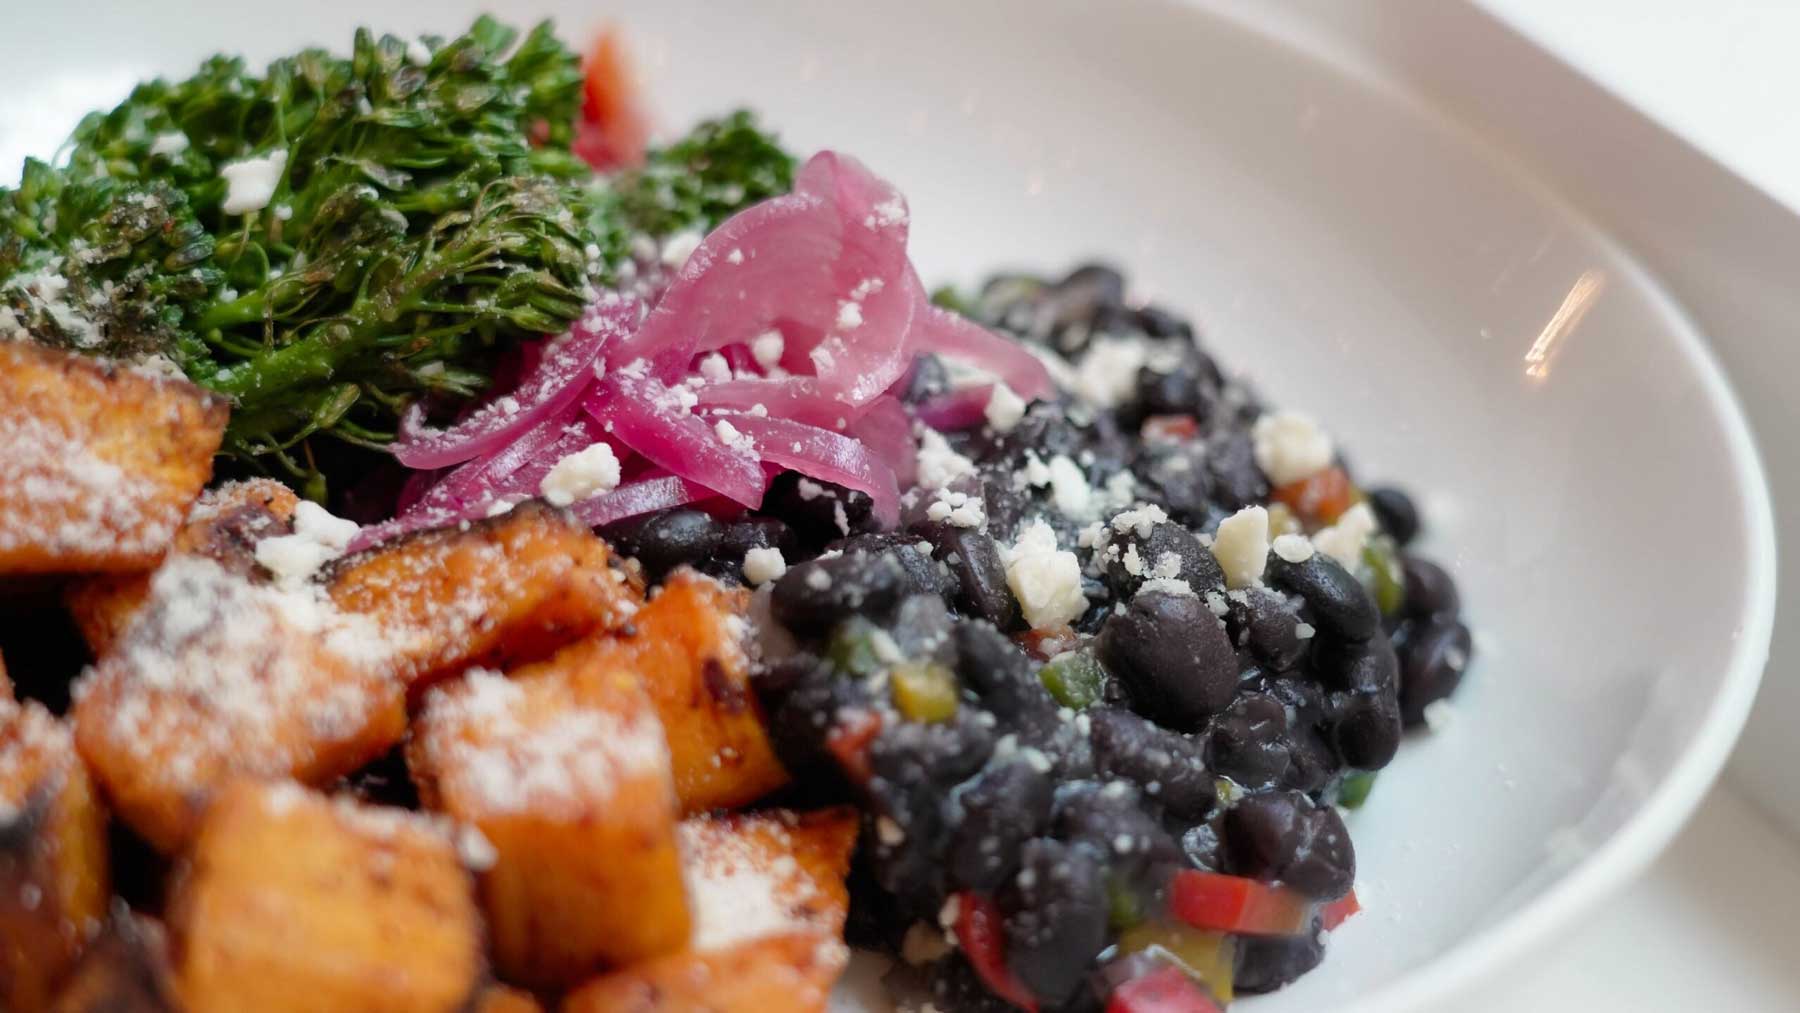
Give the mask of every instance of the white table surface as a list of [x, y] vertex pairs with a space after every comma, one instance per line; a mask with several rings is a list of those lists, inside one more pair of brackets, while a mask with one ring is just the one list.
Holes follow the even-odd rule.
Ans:
[[[1800, 1011], [1800, 844], [1749, 803], [1728, 781], [1715, 789], [1687, 829], [1642, 880], [1483, 998], [1458, 1006], [1469, 1013], [1621, 1010]], [[1789, 208], [1800, 210], [1800, 63], [1792, 52], [1800, 34], [1800, 2], [1791, 0], [1473, 0], [1482, 7]], [[1770, 678], [1786, 675], [1777, 656]]]

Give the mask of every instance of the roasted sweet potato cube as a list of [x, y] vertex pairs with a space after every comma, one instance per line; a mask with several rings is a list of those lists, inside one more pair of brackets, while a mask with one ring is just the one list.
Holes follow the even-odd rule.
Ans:
[[507, 514], [468, 525], [420, 532], [339, 561], [331, 582], [331, 595], [343, 610], [369, 615], [384, 625], [399, 648], [406, 678], [418, 688], [475, 664], [500, 668], [540, 659], [593, 631], [614, 629], [628, 622], [638, 603], [610, 562], [607, 544], [565, 514], [532, 501]]
[[475, 1004], [472, 1013], [542, 1013], [543, 1007], [532, 994], [500, 985], [490, 985], [482, 991]]
[[0, 701], [0, 1009], [34, 1010], [43, 1008], [73, 966], [85, 942], [100, 927], [109, 891], [105, 815], [76, 753], [69, 730], [35, 702], [22, 705]]
[[789, 1013], [825, 1013], [831, 989], [847, 964], [848, 950], [843, 941], [807, 931], [762, 937], [710, 952], [687, 951], [644, 962], [593, 980], [565, 996], [562, 1013]]
[[773, 752], [750, 681], [744, 642], [746, 591], [726, 588], [710, 578], [685, 569], [671, 575], [632, 621], [632, 633], [612, 639], [605, 648], [609, 662], [637, 672], [656, 708], [668, 741], [677, 790], [685, 811], [698, 812], [745, 806], [787, 783], [788, 776]]
[[77, 686], [73, 713], [79, 750], [119, 816], [161, 851], [172, 854], [184, 844], [216, 789], [237, 775], [292, 777], [309, 784], [324, 784], [379, 756], [401, 740], [406, 728], [405, 694], [378, 626], [365, 617], [342, 614], [314, 587], [291, 588], [232, 572], [208, 557], [175, 554], [155, 572], [148, 601], [119, 644]]
[[[202, 494], [172, 538], [168, 551], [211, 558], [232, 572], [249, 574], [256, 565], [255, 547], [263, 538], [290, 533], [298, 498], [288, 487], [267, 478], [228, 483]], [[149, 593], [150, 572], [93, 575], [72, 581], [65, 590], [65, 601], [78, 628], [95, 658], [107, 654], [139, 611]]]
[[849, 953], [840, 939], [849, 904], [845, 881], [859, 823], [853, 810], [835, 809], [803, 814], [781, 811], [687, 819], [680, 828], [684, 862], [695, 910], [695, 932], [687, 950], [630, 966], [592, 980], [565, 998], [564, 1013], [689, 1013], [759, 1013], [764, 1010], [823, 1011], [831, 989], [846, 965]]
[[15, 692], [4, 662], [4, 658], [0, 656], [0, 703], [14, 700]]
[[678, 810], [660, 726], [632, 672], [596, 667], [592, 645], [576, 644], [536, 667], [545, 671], [515, 680], [481, 669], [430, 692], [409, 748], [409, 762], [425, 803], [479, 829], [495, 851], [494, 861], [480, 879], [496, 966], [508, 980], [546, 988], [570, 985], [608, 966], [679, 949], [688, 939], [690, 919], [676, 840]]
[[184, 381], [149, 376], [94, 358], [66, 353], [23, 341], [0, 342], [0, 575], [137, 571], [148, 569], [165, 552], [173, 533], [209, 477], [228, 416], [227, 402]]
[[103, 932], [90, 943], [70, 977], [49, 1008], [50, 1013], [181, 1013], [173, 991], [173, 974], [169, 962], [165, 933], [160, 924], [132, 912], [118, 901]]
[[223, 789], [207, 813], [172, 898], [169, 925], [175, 941], [177, 992], [189, 1013], [339, 1011], [343, 1013], [463, 1010], [470, 1005], [484, 977], [479, 916], [470, 880], [446, 825], [404, 810], [363, 805], [346, 799], [331, 799], [293, 784], [237, 781]]

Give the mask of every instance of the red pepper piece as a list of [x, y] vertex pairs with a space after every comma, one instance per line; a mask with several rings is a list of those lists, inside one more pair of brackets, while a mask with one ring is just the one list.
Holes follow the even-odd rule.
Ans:
[[1288, 888], [1266, 884], [1250, 879], [1195, 870], [1184, 870], [1176, 875], [1170, 888], [1170, 912], [1177, 919], [1191, 926], [1209, 931], [1247, 935], [1276, 936], [1298, 934], [1309, 929], [1313, 906], [1304, 896]]
[[1114, 990], [1108, 1002], [1105, 1013], [1220, 1013], [1220, 1008], [1208, 993], [1178, 968], [1165, 966], [1126, 983]]
[[959, 944], [974, 970], [994, 995], [1029, 1013], [1036, 1013], [1039, 1004], [1031, 992], [1007, 965], [1002, 914], [991, 899], [978, 893], [963, 891], [957, 895], [958, 910], [954, 930]]

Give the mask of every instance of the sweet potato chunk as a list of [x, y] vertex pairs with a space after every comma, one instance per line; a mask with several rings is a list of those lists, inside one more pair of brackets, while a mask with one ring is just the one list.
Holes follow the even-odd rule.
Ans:
[[208, 479], [228, 416], [227, 402], [187, 382], [143, 375], [96, 359], [57, 351], [23, 341], [0, 342], [0, 575], [137, 571], [149, 568], [162, 554], [188, 508]]
[[848, 962], [848, 950], [843, 942], [807, 931], [760, 938], [710, 952], [684, 952], [649, 961], [593, 980], [565, 996], [562, 1013], [769, 1013], [825, 1013], [830, 990]]
[[771, 748], [757, 701], [748, 681], [749, 665], [744, 652], [742, 615], [748, 595], [686, 569], [672, 574], [632, 621], [633, 634], [612, 639], [605, 648], [608, 664], [629, 668], [638, 674], [656, 708], [667, 738], [678, 794], [687, 813], [745, 806], [787, 783], [788, 777]]
[[0, 703], [12, 701], [15, 695], [14, 687], [7, 673], [4, 658], [0, 656]]
[[90, 944], [63, 989], [49, 1007], [50, 1013], [180, 1013], [173, 991], [173, 974], [169, 964], [165, 933], [158, 923], [134, 914], [119, 901], [105, 930]]
[[261, 1013], [324, 1011], [460, 1011], [470, 1004], [484, 975], [479, 917], [469, 879], [445, 826], [409, 812], [330, 799], [291, 784], [237, 781], [221, 792], [204, 820], [171, 904], [170, 927], [175, 939], [177, 991], [189, 1013], [257, 1010]]
[[848, 952], [840, 938], [849, 903], [845, 881], [859, 823], [853, 810], [838, 809], [800, 815], [784, 812], [689, 818], [681, 827], [684, 861], [695, 904], [695, 932], [688, 950], [631, 966], [592, 980], [565, 998], [564, 1013], [671, 1013], [703, 1010], [712, 1013], [759, 1013], [764, 1010], [824, 1011], [831, 988], [847, 963]]
[[[263, 538], [291, 533], [297, 497], [286, 485], [264, 478], [226, 484], [203, 493], [171, 540], [169, 551], [211, 558], [232, 572], [248, 574], [256, 565], [255, 547]], [[95, 658], [109, 652], [148, 597], [151, 575], [145, 572], [92, 575], [69, 583], [64, 599], [78, 628]]]
[[72, 967], [87, 939], [99, 929], [109, 890], [105, 817], [78, 757], [69, 730], [35, 702], [22, 705], [0, 701], [0, 1009], [41, 1010]]
[[475, 1004], [472, 1013], [542, 1013], [543, 1007], [531, 994], [499, 985], [490, 985], [482, 991]]
[[351, 771], [396, 745], [405, 733], [405, 691], [394, 675], [390, 652], [373, 621], [337, 611], [317, 587], [285, 587], [252, 575], [234, 574], [209, 557], [174, 554], [157, 571], [142, 611], [119, 643], [77, 687], [73, 713], [79, 750], [118, 814], [158, 849], [172, 854], [187, 840], [213, 793], [234, 775], [287, 776], [320, 785]]
[[417, 688], [472, 665], [500, 667], [539, 659], [597, 629], [614, 629], [628, 621], [637, 603], [611, 565], [606, 543], [567, 516], [535, 502], [521, 505], [506, 515], [468, 525], [420, 532], [342, 560], [335, 568], [330, 594], [343, 610], [371, 616], [387, 628], [398, 646], [405, 677]]
[[575, 644], [517, 680], [479, 669], [432, 692], [415, 727], [408, 760], [425, 803], [479, 829], [493, 847], [496, 858], [480, 879], [496, 965], [507, 979], [544, 988], [570, 985], [606, 966], [677, 950], [688, 938], [690, 920], [676, 841], [677, 805], [660, 727], [632, 672], [597, 667], [591, 644]]

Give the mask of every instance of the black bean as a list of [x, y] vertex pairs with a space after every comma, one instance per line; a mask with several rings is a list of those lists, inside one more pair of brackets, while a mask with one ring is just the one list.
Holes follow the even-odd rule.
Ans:
[[988, 532], [1009, 533], [1016, 530], [1030, 508], [1031, 500], [1025, 491], [1015, 487], [1012, 482], [1010, 469], [1002, 469], [1002, 474], [990, 478], [985, 476], [981, 483], [981, 495], [986, 511]]
[[1379, 627], [1380, 614], [1375, 601], [1357, 578], [1346, 570], [1334, 559], [1322, 553], [1314, 553], [1302, 563], [1292, 563], [1275, 554], [1270, 554], [1266, 576], [1270, 584], [1300, 595], [1306, 602], [1314, 618], [1313, 625], [1323, 634], [1345, 640], [1360, 641], [1369, 639]]
[[1167, 372], [1146, 365], [1140, 369], [1135, 384], [1136, 407], [1142, 415], [1184, 415], [1204, 420], [1210, 414], [1215, 394], [1202, 380], [1196, 371], [1178, 368]]
[[1161, 803], [1173, 816], [1189, 817], [1203, 815], [1216, 801], [1214, 778], [1206, 764], [1203, 746], [1189, 737], [1161, 728], [1129, 711], [1101, 708], [1087, 711], [1096, 769], [1100, 776], [1126, 780], [1139, 786], [1147, 795]]
[[1107, 945], [1108, 909], [1103, 866], [1090, 849], [1044, 838], [1027, 841], [1021, 852], [1021, 869], [998, 898], [1005, 920], [1008, 965], [1023, 984], [1052, 1007], [1069, 998], [1084, 982], [1095, 957]]
[[1390, 535], [1398, 545], [1404, 547], [1416, 537], [1420, 529], [1420, 518], [1416, 507], [1410, 496], [1400, 489], [1392, 487], [1379, 487], [1366, 491], [1367, 500], [1383, 531]]
[[841, 678], [829, 661], [802, 652], [772, 667], [757, 679], [756, 686], [768, 709], [770, 742], [785, 767], [798, 776], [811, 771], [832, 780], [840, 776], [824, 748], [826, 739], [842, 712], [859, 710], [873, 704], [861, 681]]
[[1093, 263], [1079, 266], [1051, 287], [1052, 297], [1056, 306], [1056, 323], [1061, 327], [1076, 325], [1091, 325], [1095, 315], [1104, 307], [1118, 307], [1124, 302], [1124, 280], [1119, 271], [1107, 265]]
[[1176, 443], [1157, 444], [1145, 447], [1132, 466], [1134, 474], [1152, 501], [1159, 503], [1169, 516], [1189, 527], [1203, 527], [1213, 509], [1211, 473], [1207, 465], [1207, 449], [1198, 441], [1190, 440]]
[[1245, 787], [1260, 788], [1277, 783], [1286, 772], [1290, 762], [1290, 749], [1287, 737], [1288, 723], [1287, 708], [1273, 697], [1260, 693], [1241, 693], [1223, 713], [1213, 720], [1208, 753], [1210, 764], [1214, 771]]
[[1397, 753], [1403, 732], [1400, 708], [1396, 694], [1390, 692], [1336, 692], [1331, 694], [1328, 704], [1330, 738], [1339, 758], [1345, 766], [1366, 770], [1377, 770], [1387, 765]]
[[987, 623], [976, 621], [965, 621], [955, 625], [951, 636], [956, 645], [958, 661], [957, 672], [962, 685], [972, 690], [997, 712], [1012, 715], [1030, 711], [1054, 713], [1057, 705], [1036, 675], [1030, 659], [1016, 643]]
[[1292, 726], [1289, 733], [1289, 765], [1280, 780], [1281, 786], [1311, 794], [1321, 791], [1340, 770], [1333, 748], [1315, 725], [1309, 723]]
[[1333, 806], [1317, 804], [1297, 791], [1273, 791], [1250, 794], [1226, 811], [1223, 828], [1229, 863], [1235, 874], [1263, 880], [1278, 880], [1317, 899], [1332, 900], [1345, 894], [1354, 882], [1355, 858], [1348, 831]]
[[901, 653], [909, 659], [920, 660], [928, 659], [955, 669], [956, 648], [951, 636], [954, 620], [941, 597], [915, 594], [905, 598], [897, 608], [889, 631]]
[[1053, 835], [1062, 840], [1087, 843], [1104, 855], [1109, 853], [1114, 870], [1136, 880], [1148, 867], [1180, 864], [1184, 855], [1176, 842], [1149, 812], [1152, 805], [1134, 784], [1124, 781], [1107, 782], [1083, 781], [1064, 785], [1056, 794]]
[[1223, 625], [1197, 596], [1154, 591], [1137, 594], [1124, 611], [1107, 620], [1099, 638], [1099, 656], [1108, 669], [1126, 683], [1134, 701], [1157, 721], [1179, 728], [1195, 728], [1230, 702], [1237, 682], [1238, 661]]
[[776, 581], [771, 598], [772, 616], [786, 628], [798, 634], [810, 636], [822, 635], [844, 619], [856, 614], [877, 620], [890, 614], [909, 587], [908, 575], [891, 554], [872, 555], [852, 553], [826, 559], [814, 559], [791, 567]]
[[1383, 633], [1379, 632], [1367, 639], [1360, 641], [1345, 641], [1323, 635], [1313, 653], [1313, 673], [1322, 685], [1329, 689], [1393, 695], [1398, 684], [1399, 662], [1390, 639]]
[[1106, 571], [1107, 585], [1120, 600], [1132, 598], [1147, 579], [1164, 571], [1166, 559], [1172, 556], [1175, 562], [1173, 577], [1186, 582], [1196, 594], [1223, 588], [1225, 582], [1222, 569], [1216, 559], [1191, 532], [1179, 524], [1164, 521], [1153, 525], [1147, 537], [1138, 538], [1135, 528], [1115, 533], [1109, 545]]
[[830, 483], [811, 479], [790, 470], [777, 476], [765, 494], [761, 512], [779, 518], [790, 526], [799, 540], [809, 548], [815, 550], [829, 542], [847, 535], [869, 530], [873, 527], [873, 503], [867, 494]]
[[864, 838], [871, 841], [871, 864], [876, 880], [916, 917], [932, 917], [946, 892], [946, 871], [942, 857], [948, 845], [950, 827], [945, 804], [951, 789], [983, 767], [993, 750], [992, 730], [966, 706], [947, 722], [890, 722], [871, 743], [867, 755], [871, 777], [865, 789], [875, 823], [874, 832]]
[[951, 880], [963, 887], [991, 893], [1014, 871], [1023, 844], [1043, 831], [1050, 818], [1054, 787], [1048, 774], [1022, 759], [992, 763], [957, 795], [963, 816], [951, 836], [947, 860]]
[[961, 951], [957, 950], [928, 966], [931, 1005], [937, 1009], [962, 1013], [1017, 1013], [1018, 1007], [994, 995]]
[[1408, 640], [1401, 660], [1400, 695], [1401, 714], [1406, 726], [1410, 727], [1423, 722], [1425, 708], [1432, 703], [1449, 697], [1460, 683], [1473, 655], [1472, 639], [1467, 626], [1453, 620], [1437, 620], [1414, 630]]
[[906, 593], [944, 596], [950, 590], [949, 581], [932, 559], [929, 551], [920, 548], [921, 539], [910, 534], [893, 532], [883, 533], [870, 532], [840, 539], [828, 544], [827, 552], [834, 550], [848, 554], [859, 553], [891, 556], [900, 566], [906, 577]]
[[795, 559], [799, 551], [798, 541], [784, 522], [772, 517], [749, 516], [725, 525], [719, 545], [711, 557], [700, 564], [700, 569], [716, 578], [734, 583], [742, 583], [742, 565], [745, 554], [752, 549], [765, 548], [776, 548], [789, 560]]
[[1226, 869], [1222, 837], [1223, 811], [1219, 811], [1203, 822], [1191, 825], [1183, 831], [1180, 844], [1184, 856], [1190, 865], [1203, 871], [1222, 872]]
[[908, 404], [917, 404], [932, 397], [948, 392], [951, 388], [947, 371], [937, 356], [923, 353], [916, 358], [912, 369], [905, 380], [901, 399]]
[[1404, 610], [1406, 615], [1423, 619], [1454, 618], [1459, 614], [1460, 600], [1453, 578], [1441, 567], [1430, 561], [1414, 555], [1403, 555], [1402, 560], [1405, 596]]
[[617, 523], [603, 530], [602, 535], [614, 545], [620, 554], [638, 559], [650, 579], [659, 580], [670, 571], [683, 564], [695, 565], [706, 561], [716, 553], [723, 537], [723, 527], [716, 519], [702, 511], [691, 509], [674, 509]]
[[1194, 334], [1193, 326], [1186, 320], [1163, 308], [1153, 305], [1147, 305], [1135, 311], [1134, 315], [1137, 325], [1146, 335], [1156, 338], [1178, 338], [1190, 341]]
[[1313, 929], [1295, 936], [1261, 937], [1239, 937], [1236, 951], [1234, 971], [1234, 989], [1249, 994], [1272, 992], [1297, 979], [1317, 966], [1324, 958], [1324, 943], [1320, 940], [1321, 933]]
[[1299, 616], [1284, 597], [1267, 589], [1254, 587], [1228, 597], [1227, 629], [1234, 644], [1249, 651], [1259, 664], [1270, 671], [1281, 673], [1293, 671], [1307, 653], [1309, 642], [1298, 637]]
[[958, 608], [971, 615], [985, 619], [1001, 630], [1013, 630], [1020, 622], [1019, 605], [1007, 585], [1004, 565], [995, 542], [985, 531], [953, 525], [946, 522], [933, 522], [916, 527], [914, 531], [933, 545], [932, 557], [947, 566], [954, 582], [952, 594]]
[[1220, 507], [1228, 512], [1266, 500], [1271, 488], [1255, 461], [1253, 448], [1248, 432], [1233, 431], [1226, 435], [1209, 440], [1206, 466], [1211, 480], [1212, 494]]

